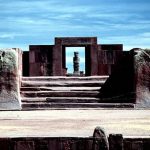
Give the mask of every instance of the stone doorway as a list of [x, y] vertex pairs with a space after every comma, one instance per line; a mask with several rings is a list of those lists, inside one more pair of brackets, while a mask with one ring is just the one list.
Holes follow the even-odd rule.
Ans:
[[98, 71], [98, 63], [97, 58], [98, 60], [97, 51], [97, 38], [93, 37], [94, 38], [90, 38], [86, 37], [87, 38], [81, 37], [66, 37], [64, 38], [55, 38], [55, 45], [53, 51], [53, 76], [66, 76], [66, 62], [65, 51], [66, 47], [85, 47], [85, 75], [88, 76], [97, 75]]
[[[66, 76], [66, 56], [65, 51], [66, 47], [84, 47], [85, 51], [85, 76], [93, 76], [98, 75], [98, 51], [97, 38], [95, 37], [58, 37], [56, 38], [55, 39], [55, 44], [53, 45], [30, 45], [29, 50], [30, 48], [29, 54], [28, 52], [29, 58], [29, 64], [27, 69], [25, 70], [29, 69], [29, 76]], [[24, 57], [25, 59], [25, 54]]]

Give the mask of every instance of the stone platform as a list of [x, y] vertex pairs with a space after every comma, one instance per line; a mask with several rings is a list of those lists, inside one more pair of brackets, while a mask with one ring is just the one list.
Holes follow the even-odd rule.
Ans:
[[86, 138], [87, 137], [91, 137], [96, 126], [103, 127], [107, 135], [112, 134], [121, 134], [125, 137], [143, 138], [150, 137], [150, 110], [139, 110], [127, 109], [129, 110], [121, 109], [112, 109], [106, 110], [102, 109], [96, 110], [92, 110], [48, 110], [38, 111], [40, 110], [34, 111], [0, 111], [0, 138], [5, 138], [36, 137], [82, 137]]
[[21, 92], [22, 110], [37, 110], [62, 109], [66, 109], [71, 108], [69, 109], [80, 108], [78, 109], [87, 108], [87, 109], [91, 108], [95, 109], [96, 108], [134, 108], [134, 103], [124, 102], [123, 104], [121, 100], [117, 103], [104, 101], [99, 98], [100, 90], [103, 85], [108, 78], [110, 76], [101, 76], [79, 77], [62, 77], [58, 76], [54, 77], [44, 77], [38, 76], [40, 77], [22, 77], [21, 88]]

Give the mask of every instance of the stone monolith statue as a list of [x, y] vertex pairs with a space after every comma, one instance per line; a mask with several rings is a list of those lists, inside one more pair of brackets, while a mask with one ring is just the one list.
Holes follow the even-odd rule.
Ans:
[[79, 53], [78, 52], [74, 52], [73, 62], [73, 66], [74, 70], [73, 74], [76, 76], [80, 75], [79, 66], [79, 60], [80, 62]]

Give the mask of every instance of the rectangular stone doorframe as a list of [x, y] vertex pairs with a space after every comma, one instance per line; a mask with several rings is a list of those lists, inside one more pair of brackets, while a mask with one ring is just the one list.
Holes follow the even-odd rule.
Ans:
[[[85, 67], [86, 73], [87, 76], [91, 76], [98, 75], [98, 53], [97, 38], [95, 37], [65, 37], [61, 38], [57, 37], [56, 39], [55, 37], [55, 45], [53, 49], [53, 68], [53, 76], [64, 76], [64, 69], [66, 69], [67, 68], [63, 68], [65, 63], [66, 62], [62, 62], [65, 61], [63, 53], [64, 47], [85, 47], [85, 63], [86, 63]], [[88, 70], [86, 70], [87, 69], [88, 67]]]

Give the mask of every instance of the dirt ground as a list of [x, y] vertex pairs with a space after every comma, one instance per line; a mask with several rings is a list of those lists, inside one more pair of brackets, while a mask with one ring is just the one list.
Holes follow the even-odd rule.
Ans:
[[105, 129], [107, 134], [123, 134], [123, 136], [148, 137], [150, 136], [150, 110], [122, 110], [124, 109], [117, 110], [111, 109], [113, 110], [60, 110], [26, 111], [0, 111], [0, 137], [87, 137], [92, 136], [95, 127], [99, 126]]

